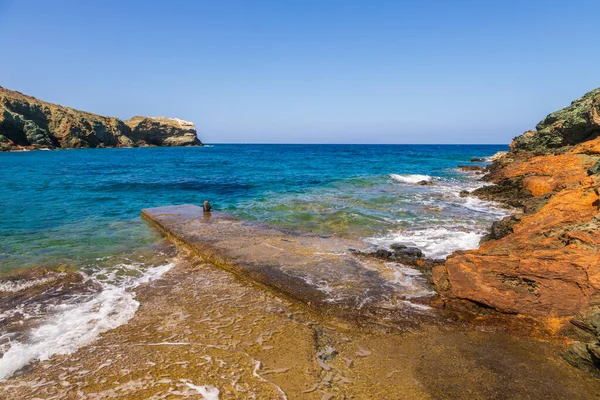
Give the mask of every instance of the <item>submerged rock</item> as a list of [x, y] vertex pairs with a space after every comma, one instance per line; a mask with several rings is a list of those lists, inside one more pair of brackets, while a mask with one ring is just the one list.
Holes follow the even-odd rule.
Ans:
[[393, 244], [389, 247], [391, 247], [396, 257], [402, 257], [423, 258], [423, 253], [419, 248], [415, 247], [411, 247], [400, 244]]
[[55, 148], [137, 147], [144, 146], [198, 146], [202, 144], [196, 135], [196, 131], [193, 123], [180, 120], [161, 117], [135, 117], [126, 121], [111, 117], [102, 116], [42, 101], [27, 95], [0, 87], [0, 150]]
[[485, 168], [480, 166], [470, 166], [461, 165], [457, 166], [457, 169], [464, 172], [478, 172], [480, 173], [485, 171]]

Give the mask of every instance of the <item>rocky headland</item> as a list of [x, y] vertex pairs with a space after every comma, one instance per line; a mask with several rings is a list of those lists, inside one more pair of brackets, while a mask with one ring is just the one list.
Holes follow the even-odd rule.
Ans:
[[510, 146], [510, 151], [493, 161], [483, 179], [494, 184], [476, 190], [472, 194], [484, 199], [499, 201], [520, 211], [496, 223], [478, 250], [458, 251], [447, 258], [446, 263], [433, 268], [433, 280], [447, 307], [472, 311], [479, 314], [497, 314], [514, 316], [514, 321], [534, 321], [549, 332], [569, 338], [571, 345], [564, 356], [567, 361], [600, 377], [600, 130], [600, 88], [588, 93], [565, 108], [549, 115], [537, 125], [535, 131], [528, 131], [514, 139]]
[[156, 146], [198, 146], [203, 145], [197, 136], [195, 127], [193, 123], [174, 118], [137, 116], [125, 121], [112, 117], [106, 117], [42, 101], [27, 95], [0, 87], [0, 151], [67, 148], [135, 147]]

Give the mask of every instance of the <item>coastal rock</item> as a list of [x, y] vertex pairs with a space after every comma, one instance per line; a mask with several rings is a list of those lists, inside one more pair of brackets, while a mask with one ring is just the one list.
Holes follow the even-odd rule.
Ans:
[[511, 145], [511, 151], [530, 151], [544, 153], [551, 149], [557, 149], [566, 146], [571, 146], [594, 139], [600, 135], [600, 87], [589, 92], [566, 107], [549, 115], [536, 126], [536, 131], [528, 131], [514, 139]]
[[[580, 330], [583, 335], [582, 340], [571, 345], [563, 354], [564, 359], [572, 365], [589, 372], [600, 379], [600, 306], [594, 306], [582, 312], [577, 316], [571, 320], [571, 323]], [[583, 338], [587, 335], [586, 339]]]
[[193, 123], [175, 118], [157, 117], [148, 117], [136, 116], [124, 122], [131, 130], [131, 138], [134, 138], [138, 144], [143, 143], [147, 145], [164, 146], [189, 146], [198, 145], [199, 141], [196, 135], [196, 130]]
[[[509, 206], [522, 209], [524, 213], [511, 216], [493, 224], [490, 234], [483, 238], [480, 249], [457, 252], [447, 258], [444, 264], [434, 268], [433, 279], [439, 293], [451, 304], [469, 303], [495, 310], [500, 313], [520, 315], [548, 322], [549, 329], [558, 330], [565, 328], [569, 320], [600, 301], [600, 200], [599, 193], [600, 177], [595, 171], [600, 162], [600, 142], [597, 113], [600, 89], [596, 89], [566, 108], [550, 115], [537, 125], [537, 131], [529, 131], [515, 140], [509, 153], [497, 159], [490, 167], [484, 179], [495, 184], [477, 189], [472, 193], [482, 199], [500, 201]], [[573, 352], [584, 349], [579, 345]]]
[[[577, 148], [573, 154], [539, 156], [513, 163], [496, 172], [495, 178], [500, 184], [497, 189], [508, 187], [508, 193], [497, 192], [499, 198], [514, 205], [530, 205], [529, 209], [519, 220], [496, 224], [496, 233], [477, 250], [458, 252], [448, 257], [444, 265], [433, 271], [433, 278], [441, 293], [447, 298], [466, 300], [487, 306], [503, 313], [518, 314], [541, 318], [554, 317], [572, 317], [600, 296], [600, 267], [598, 253], [600, 246], [600, 215], [598, 207], [600, 200], [595, 189], [598, 185], [598, 178], [589, 177], [586, 172], [595, 161], [578, 155]], [[524, 188], [522, 176], [538, 176], [552, 177], [554, 187], [560, 188], [548, 197], [533, 203], [524, 201], [522, 195], [531, 191]], [[509, 193], [517, 197], [511, 203]], [[494, 199], [487, 191], [487, 198]]]
[[457, 169], [464, 172], [476, 172], [480, 173], [485, 171], [485, 168], [480, 166], [470, 166], [461, 165], [457, 166]]
[[508, 152], [506, 151], [499, 151], [493, 155], [490, 159], [492, 161], [497, 161], [499, 160], [508, 154]]
[[194, 124], [176, 119], [135, 117], [125, 122], [113, 117], [106, 117], [42, 101], [27, 95], [0, 87], [0, 150], [34, 149], [47, 148], [86, 148], [109, 147], [135, 147], [151, 145], [162, 146], [179, 146], [202, 145], [196, 136]]
[[484, 243], [490, 240], [498, 240], [512, 233], [513, 233], [513, 228], [521, 219], [521, 215], [514, 215], [506, 217], [499, 221], [494, 222], [490, 230], [490, 233], [482, 238], [481, 243]]
[[418, 182], [415, 184], [422, 186], [431, 186], [435, 184], [432, 181], [428, 180], [422, 180]]

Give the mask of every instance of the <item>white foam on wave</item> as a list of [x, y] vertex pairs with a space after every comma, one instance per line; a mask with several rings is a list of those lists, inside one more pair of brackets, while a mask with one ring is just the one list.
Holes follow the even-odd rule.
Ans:
[[140, 277], [132, 277], [126, 281], [118, 283], [102, 283], [103, 289], [91, 298], [81, 302], [54, 305], [52, 311], [43, 323], [29, 332], [27, 341], [23, 343], [19, 342], [13, 342], [0, 360], [0, 381], [7, 379], [11, 375], [31, 362], [37, 360], [44, 361], [57, 354], [68, 354], [91, 342], [101, 334], [128, 322], [132, 318], [139, 307], [139, 303], [135, 298], [135, 294], [131, 290], [143, 283], [157, 279], [174, 266], [173, 262], [162, 266], [150, 268]]
[[188, 387], [194, 390], [202, 396], [206, 400], [218, 400], [220, 392], [218, 388], [208, 385], [207, 386], [195, 385], [189, 382], [184, 382]]
[[50, 278], [43, 278], [35, 279], [23, 282], [24, 281], [13, 282], [15, 281], [0, 281], [0, 292], [8, 292], [13, 293], [22, 291], [30, 288], [36, 286], [40, 285], [45, 284], [51, 281], [56, 280], [56, 277], [52, 277]]
[[422, 181], [431, 181], [432, 177], [428, 175], [414, 174], [391, 174], [388, 176], [394, 180], [402, 183], [415, 184]]
[[[423, 216], [421, 222], [384, 236], [366, 239], [367, 242], [380, 246], [387, 247], [395, 243], [417, 247], [422, 250], [426, 257], [437, 259], [443, 259], [457, 250], [465, 250], [478, 248], [480, 240], [487, 232], [492, 222], [510, 214], [510, 210], [502, 208], [499, 204], [469, 196], [464, 197], [459, 194], [464, 190], [470, 191], [488, 185], [474, 177], [470, 179], [436, 178], [434, 186], [426, 186], [424, 191], [411, 194], [413, 202], [410, 206]], [[435, 178], [425, 175], [402, 175], [390, 174], [391, 179], [405, 183], [416, 183], [422, 180], [431, 180]], [[435, 206], [435, 211], [428, 211], [428, 209]]]
[[436, 227], [402, 231], [380, 238], [370, 238], [369, 242], [381, 246], [388, 247], [392, 244], [396, 243], [419, 248], [427, 258], [442, 259], [457, 250], [463, 250], [474, 249], [479, 246], [479, 242], [485, 231], [478, 230], [472, 231], [450, 226], [451, 227]]

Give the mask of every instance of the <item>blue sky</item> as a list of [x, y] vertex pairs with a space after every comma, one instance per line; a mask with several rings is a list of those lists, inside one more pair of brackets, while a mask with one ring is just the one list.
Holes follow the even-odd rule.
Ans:
[[162, 115], [194, 121], [202, 141], [215, 143], [506, 143], [545, 116], [599, 85], [600, 1], [336, 1], [332, 0], [112, 1], [0, 1], [0, 42], [2, 50], [0, 85], [46, 100], [96, 113], [126, 118], [136, 115]]

